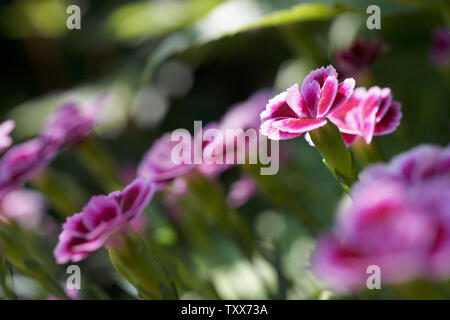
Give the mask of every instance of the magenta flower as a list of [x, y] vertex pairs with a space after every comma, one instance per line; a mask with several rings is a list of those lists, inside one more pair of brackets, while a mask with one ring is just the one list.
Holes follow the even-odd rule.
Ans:
[[191, 150], [192, 141], [187, 141], [183, 139], [179, 141], [171, 141], [171, 134], [166, 132], [162, 137], [155, 141], [149, 150], [147, 151], [138, 167], [138, 175], [147, 178], [156, 183], [158, 189], [160, 189], [178, 177], [182, 176], [194, 168], [192, 152], [186, 152], [178, 156], [182, 159], [172, 159], [172, 152], [175, 146], [181, 144], [180, 148], [184, 146], [186, 150]]
[[6, 152], [0, 161], [0, 199], [9, 192], [20, 187], [30, 178], [36, 174], [46, 166], [47, 166], [57, 153], [59, 149], [59, 141], [52, 140], [51, 137], [37, 137], [21, 144], [15, 146]]
[[59, 139], [62, 147], [74, 145], [80, 142], [88, 136], [92, 131], [99, 118], [101, 108], [103, 105], [104, 96], [102, 96], [88, 106], [82, 107], [74, 103], [67, 103], [60, 107], [51, 117], [41, 134], [44, 136], [50, 135]]
[[325, 236], [318, 242], [317, 247], [311, 259], [311, 266], [318, 278], [337, 291], [352, 291], [365, 287], [368, 276], [367, 268], [372, 265], [380, 266], [382, 282], [387, 283], [398, 283], [424, 277], [437, 278], [449, 278], [450, 271], [450, 146], [444, 149], [431, 146], [422, 146], [398, 156], [390, 163], [370, 167], [363, 173], [361, 182], [352, 189], [351, 196], [353, 203], [342, 207], [338, 213], [338, 221], [331, 235]]
[[430, 49], [430, 58], [433, 64], [440, 67], [445, 68], [450, 67], [450, 28], [443, 26], [445, 27], [440, 27], [434, 30], [432, 40], [432, 45]]
[[128, 226], [130, 222], [140, 215], [149, 202], [154, 193], [155, 187], [149, 180], [142, 178], [138, 178], [121, 192], [117, 191], [105, 196], [101, 195], [92, 197], [88, 204], [83, 208], [81, 212], [69, 217], [63, 225], [63, 230], [59, 237], [59, 241], [54, 251], [56, 261], [61, 264], [70, 261], [76, 262], [85, 258], [90, 254], [105, 245], [112, 244], [111, 239], [113, 235], [123, 230]]
[[364, 88], [359, 88], [355, 89], [353, 95], [337, 110], [328, 117], [339, 129], [347, 146], [356, 141], [359, 137], [363, 137], [367, 144], [370, 144], [373, 136], [390, 134], [399, 126], [402, 115], [400, 102], [393, 101], [391, 90], [388, 88], [380, 88], [375, 86], [367, 90]]
[[10, 135], [15, 126], [15, 122], [12, 120], [8, 120], [1, 123], [0, 124], [0, 153], [1, 153], [11, 146], [12, 142]]
[[378, 179], [393, 180], [406, 186], [413, 185], [421, 185], [437, 178], [450, 178], [450, 146], [443, 149], [439, 147], [430, 145], [421, 145], [409, 151], [396, 156], [389, 164], [376, 164], [367, 169], [361, 176], [362, 181], [367, 182]]
[[334, 58], [339, 75], [344, 76], [355, 76], [373, 63], [377, 57], [387, 51], [387, 46], [377, 39], [366, 40], [363, 38], [356, 38], [349, 48], [338, 50], [334, 53]]
[[260, 115], [262, 122], [260, 129], [261, 134], [275, 140], [295, 138], [308, 131], [324, 126], [327, 122], [326, 117], [339, 108], [351, 95], [356, 82], [351, 78], [346, 79], [339, 84], [337, 79], [338, 75], [335, 69], [331, 66], [314, 70], [304, 79], [301, 88], [295, 84], [282, 93], [271, 99], [266, 106], [266, 108]]

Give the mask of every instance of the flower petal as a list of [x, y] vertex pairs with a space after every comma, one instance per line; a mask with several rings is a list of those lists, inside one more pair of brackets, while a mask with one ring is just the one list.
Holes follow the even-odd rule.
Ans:
[[318, 108], [317, 117], [323, 117], [327, 115], [330, 109], [337, 94], [338, 86], [338, 81], [336, 77], [334, 77], [328, 76], [323, 86], [320, 97], [318, 105]]
[[343, 139], [347, 147], [348, 147], [356, 141], [359, 137], [359, 135], [355, 134], [353, 134], [341, 133]]
[[305, 78], [302, 84], [302, 88], [305, 84], [315, 81], [317, 81], [321, 87], [323, 86], [325, 82], [328, 77], [332, 77], [337, 78], [338, 75], [335, 69], [332, 65], [328, 65], [327, 67], [322, 67], [314, 70], [309, 73]]
[[393, 101], [391, 105], [387, 112], [380, 121], [381, 122], [376, 123], [374, 133], [377, 135], [381, 135], [388, 134], [394, 131], [398, 126], [402, 117], [401, 106], [402, 105], [398, 102]]
[[383, 88], [380, 93], [381, 95], [381, 101], [379, 109], [377, 112], [376, 121], [379, 122], [384, 116], [387, 113], [390, 106], [392, 102], [392, 97], [391, 90], [388, 88]]
[[120, 218], [120, 209], [118, 203], [112, 198], [105, 196], [94, 196], [82, 210], [83, 214], [83, 223], [86, 228], [91, 230], [97, 229], [99, 225], [104, 223], [113, 222]]
[[155, 185], [148, 180], [143, 178], [138, 178], [125, 188], [121, 194], [120, 199], [121, 197], [120, 206], [122, 211], [122, 215], [128, 220], [133, 218], [137, 215], [141, 213], [150, 200], [155, 190]]
[[277, 118], [279, 119], [274, 119], [266, 120], [260, 127], [260, 131], [261, 135], [267, 136], [269, 139], [276, 140], [283, 140], [295, 138], [301, 135], [301, 133], [291, 133], [283, 132], [273, 126], [273, 123], [284, 118]]
[[282, 92], [273, 98], [269, 100], [264, 111], [261, 112], [260, 117], [262, 121], [263, 121], [280, 117], [292, 117], [296, 118], [298, 116], [291, 108], [286, 102], [286, 98], [287, 92]]
[[319, 82], [315, 81], [309, 82], [307, 82], [302, 85], [301, 91], [306, 105], [308, 109], [310, 115], [315, 118], [317, 115], [317, 110], [318, 104], [320, 97], [320, 86]]
[[324, 119], [284, 119], [273, 122], [272, 126], [279, 130], [284, 132], [296, 134], [300, 134], [320, 127], [325, 125], [328, 122]]
[[286, 102], [297, 115], [299, 117], [311, 117], [311, 115], [307, 106], [304, 100], [299, 87], [298, 84], [294, 84], [294, 85], [287, 89], [286, 92]]
[[355, 80], [352, 78], [348, 78], [339, 84], [338, 88], [338, 92], [331, 107], [328, 112], [331, 113], [337, 110], [344, 103], [350, 98], [353, 92], [353, 90], [355, 86]]

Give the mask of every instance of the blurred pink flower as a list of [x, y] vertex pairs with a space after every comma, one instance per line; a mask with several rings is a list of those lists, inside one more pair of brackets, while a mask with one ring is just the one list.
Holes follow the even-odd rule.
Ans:
[[433, 64], [440, 67], [445, 68], [450, 67], [450, 28], [444, 26], [435, 29], [433, 33], [432, 40], [432, 44], [430, 50], [430, 58]]
[[21, 144], [15, 146], [6, 152], [0, 161], [0, 198], [12, 190], [19, 188], [28, 180], [48, 165], [61, 150], [61, 148], [75, 144], [79, 142], [91, 132], [93, 127], [96, 122], [99, 110], [102, 105], [104, 94], [99, 99], [95, 101], [94, 106], [82, 110], [73, 104], [67, 104], [58, 109], [38, 136]]
[[[218, 124], [212, 122], [206, 126], [203, 131], [205, 131], [210, 128], [214, 128], [219, 130], [223, 133], [220, 139], [217, 138], [203, 144], [203, 159], [213, 163], [209, 164], [204, 163], [198, 166], [199, 170], [208, 177], [213, 177], [233, 166], [233, 164], [226, 164], [227, 154], [233, 153], [235, 159], [239, 159], [241, 154], [248, 155], [250, 144], [256, 142], [244, 137], [246, 129], [253, 129], [258, 130], [260, 123], [258, 116], [264, 109], [267, 102], [273, 94], [269, 89], [261, 89], [253, 94], [245, 101], [233, 104]], [[235, 139], [226, 141], [226, 130], [234, 130], [236, 129], [243, 129], [234, 131]], [[241, 145], [236, 141], [245, 141], [245, 145]]]
[[260, 127], [260, 133], [266, 136], [270, 139], [278, 140], [295, 138], [308, 131], [324, 126], [327, 122], [326, 117], [330, 114], [335, 111], [351, 96], [355, 83], [354, 79], [350, 78], [346, 79], [339, 84], [337, 79], [338, 75], [335, 69], [331, 65], [325, 68], [323, 67], [312, 71], [303, 81], [301, 88], [295, 84], [282, 93], [271, 99], [266, 106], [266, 109], [259, 115], [263, 122]]
[[60, 141], [61, 147], [65, 147], [74, 145], [80, 142], [90, 134], [97, 123], [99, 119], [101, 109], [104, 103], [105, 95], [102, 95], [87, 106], [82, 106], [75, 103], [67, 103], [63, 105], [55, 111], [42, 131], [41, 135], [45, 136], [50, 135], [61, 140]]
[[1, 123], [0, 124], [0, 153], [1, 153], [11, 146], [12, 142], [10, 135], [15, 126], [15, 122], [12, 120], [7, 120]]
[[326, 236], [319, 240], [317, 247], [311, 259], [311, 265], [314, 272], [319, 278], [335, 290], [344, 292], [356, 290], [365, 287], [368, 276], [367, 269], [371, 264], [380, 267], [382, 283], [395, 283], [407, 281], [422, 277], [445, 278], [450, 277], [450, 145], [444, 149], [432, 146], [421, 146], [399, 156], [388, 164], [371, 166], [363, 174], [362, 180], [351, 191], [352, 204], [341, 207], [338, 213], [338, 221], [331, 235]]
[[337, 110], [328, 117], [339, 129], [347, 146], [356, 141], [359, 137], [363, 137], [366, 143], [370, 144], [373, 136], [390, 134], [399, 126], [402, 115], [400, 102], [393, 101], [391, 90], [388, 88], [381, 88], [374, 86], [367, 90], [364, 88], [359, 88], [355, 89], [352, 96]]
[[[138, 167], [138, 175], [147, 178], [156, 183], [157, 189], [160, 189], [176, 178], [182, 176], [194, 168], [192, 152], [181, 155], [182, 158], [180, 163], [176, 163], [172, 158], [172, 151], [174, 147], [180, 143], [189, 143], [182, 139], [181, 142], [175, 141], [171, 141], [171, 133], [166, 133], [161, 138], [157, 139], [146, 153]], [[190, 145], [186, 146], [186, 150], [191, 150], [191, 140]]]
[[338, 50], [334, 53], [334, 58], [337, 70], [340, 76], [353, 77], [357, 76], [357, 74], [372, 64], [378, 56], [386, 52], [388, 48], [387, 45], [383, 44], [380, 40], [375, 38], [373, 39], [367, 40], [363, 38], [356, 38], [349, 48]]
[[126, 229], [130, 221], [140, 215], [149, 202], [154, 193], [155, 187], [148, 179], [138, 178], [121, 192], [117, 191], [105, 196], [101, 195], [92, 197], [88, 204], [83, 208], [81, 212], [69, 217], [63, 225], [63, 230], [59, 237], [59, 241], [54, 251], [54, 255], [57, 262], [61, 264], [70, 261], [76, 262], [85, 258], [90, 254], [106, 244], [107, 244], [111, 237], [119, 231]]
[[31, 190], [21, 189], [7, 193], [0, 201], [0, 220], [4, 220], [7, 222], [11, 220], [16, 222], [25, 229], [37, 229], [39, 226], [45, 210], [45, 204], [44, 197], [39, 192]]
[[51, 137], [37, 137], [21, 144], [15, 146], [6, 152], [0, 160], [0, 199], [12, 190], [20, 188], [26, 181], [41, 170], [50, 163], [57, 153], [59, 149], [59, 142], [51, 139]]
[[361, 174], [361, 180], [368, 183], [373, 180], [381, 179], [388, 180], [393, 180], [404, 185], [407, 187], [413, 185], [421, 185], [437, 178], [443, 178], [450, 179], [450, 146], [443, 148], [431, 145], [421, 145], [397, 156], [387, 164], [377, 164], [370, 167]]
[[257, 184], [255, 180], [251, 177], [247, 175], [245, 175], [236, 181], [230, 186], [230, 190], [227, 196], [227, 201], [230, 206], [234, 208], [238, 208], [248, 202], [252, 196], [256, 193], [257, 189]]

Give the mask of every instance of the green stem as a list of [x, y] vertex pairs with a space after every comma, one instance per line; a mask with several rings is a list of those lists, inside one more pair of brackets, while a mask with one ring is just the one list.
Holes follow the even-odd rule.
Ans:
[[38, 244], [38, 239], [34, 236], [25, 232], [12, 223], [7, 225], [2, 223], [0, 226], [0, 244], [8, 261], [17, 269], [23, 273], [36, 280], [51, 294], [61, 299], [67, 299], [66, 295], [55, 275], [58, 274], [53, 258], [47, 255]]
[[7, 261], [5, 256], [2, 254], [0, 254], [0, 286], [2, 287], [5, 299], [8, 300], [16, 300], [17, 298], [13, 288], [12, 271], [12, 270]]
[[120, 244], [108, 247], [109, 256], [112, 263], [116, 270], [124, 276], [137, 290], [142, 298], [154, 300], [169, 299], [178, 299], [178, 295], [176, 287], [166, 270], [157, 259], [156, 261], [155, 255], [146, 241], [139, 235], [139, 234], [129, 231], [124, 238], [120, 240]]
[[339, 130], [331, 121], [328, 121], [326, 125], [309, 132], [311, 139], [321, 155], [325, 164], [329, 169], [335, 178], [340, 182], [344, 189], [348, 190], [354, 182], [358, 180], [358, 169], [353, 155], [346, 147]]

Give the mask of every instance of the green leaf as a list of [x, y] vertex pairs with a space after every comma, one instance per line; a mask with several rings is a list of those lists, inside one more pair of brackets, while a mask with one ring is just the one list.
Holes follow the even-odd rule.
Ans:
[[274, 27], [304, 21], [329, 19], [342, 12], [357, 12], [366, 16], [366, 10], [369, 5], [375, 4], [380, 6], [382, 18], [393, 14], [412, 12], [416, 8], [408, 4], [390, 0], [329, 0], [324, 1], [292, 0], [229, 0], [216, 7], [190, 27], [167, 38], [154, 53], [150, 56], [142, 80], [147, 80], [155, 68], [170, 56], [180, 53], [192, 47], [199, 46], [218, 39], [240, 33], [263, 28]]
[[[149, 58], [144, 75], [144, 80], [148, 79], [154, 69], [161, 63], [171, 56], [194, 46], [199, 46], [218, 39], [244, 32], [264, 28], [278, 26], [290, 23], [310, 20], [327, 19], [332, 17], [336, 14], [341, 11], [339, 8], [318, 3], [308, 3], [298, 4], [294, 6], [279, 7], [279, 5], [273, 6], [263, 1], [249, 0], [231, 0], [223, 3], [215, 8], [207, 15], [196, 23], [191, 27], [173, 35], [165, 40], [160, 46]], [[289, 1], [291, 6], [293, 1]]]
[[162, 35], [175, 30], [186, 26], [194, 22], [223, 0], [197, 0], [165, 1], [159, 0], [157, 1], [132, 3], [123, 6], [114, 11], [109, 17], [107, 21], [107, 28], [112, 34], [115, 39], [124, 40], [148, 38]]
[[171, 277], [164, 266], [158, 261], [154, 251], [150, 247], [148, 243], [138, 234], [129, 231], [118, 248], [108, 247], [109, 258], [115, 269], [131, 283], [137, 290], [142, 298], [154, 300], [165, 299], [178, 299], [177, 289]]

